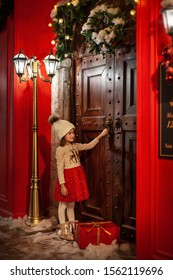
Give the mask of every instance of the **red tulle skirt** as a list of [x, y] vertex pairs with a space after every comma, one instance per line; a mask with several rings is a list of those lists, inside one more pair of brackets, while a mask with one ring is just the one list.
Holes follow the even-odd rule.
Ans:
[[77, 202], [82, 201], [88, 199], [89, 195], [89, 192], [86, 177], [84, 170], [82, 166], [78, 166], [78, 167], [68, 169], [64, 169], [65, 185], [68, 191], [68, 195], [66, 196], [61, 195], [61, 191], [58, 179], [55, 186], [53, 198], [57, 201], [68, 202]]

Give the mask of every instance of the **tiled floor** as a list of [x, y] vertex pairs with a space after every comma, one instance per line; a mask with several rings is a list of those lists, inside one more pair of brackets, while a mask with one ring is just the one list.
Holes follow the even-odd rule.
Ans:
[[100, 244], [99, 246], [93, 245], [89, 245], [85, 250], [80, 250], [76, 242], [67, 241], [61, 240], [57, 234], [57, 229], [53, 228], [45, 228], [37, 231], [31, 232], [27, 232], [26, 227], [20, 226], [14, 226], [9, 223], [6, 224], [2, 223], [2, 219], [0, 219], [0, 259], [3, 260], [57, 260], [72, 260], [107, 259], [112, 260], [117, 259], [128, 260], [132, 260], [136, 259], [135, 252], [135, 246], [136, 245], [122, 242], [115, 242], [111, 245]]

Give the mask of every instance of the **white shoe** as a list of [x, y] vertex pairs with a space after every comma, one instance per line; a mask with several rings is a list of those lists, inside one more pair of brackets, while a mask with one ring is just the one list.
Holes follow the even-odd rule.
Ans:
[[59, 229], [57, 233], [60, 238], [68, 241], [74, 241], [74, 237], [72, 233], [70, 231], [69, 224], [65, 223], [66, 224], [61, 225], [61, 229], [60, 230]]

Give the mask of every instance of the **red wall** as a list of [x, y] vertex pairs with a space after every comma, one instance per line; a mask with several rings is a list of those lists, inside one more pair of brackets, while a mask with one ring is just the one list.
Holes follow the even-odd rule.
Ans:
[[[18, 53], [21, 47], [23, 51], [28, 57], [35, 55], [40, 61], [49, 53], [52, 48], [51, 41], [54, 36], [51, 28], [48, 27], [48, 23], [51, 22], [50, 13], [57, 1], [55, 0], [43, 1], [39, 0], [35, 1], [28, 1], [14, 0], [14, 13], [8, 18], [5, 26], [0, 32], [0, 92], [0, 116], [1, 120], [0, 135], [0, 215], [18, 217], [28, 213], [28, 207], [31, 181], [32, 149], [32, 108], [33, 84], [31, 80], [26, 83], [20, 83], [14, 69], [13, 56]], [[39, 176], [41, 180], [41, 187], [43, 198], [43, 210], [49, 205], [50, 167], [50, 126], [47, 120], [51, 111], [51, 87], [49, 83], [44, 83], [38, 77], [38, 127], [39, 161]], [[43, 66], [42, 68], [43, 74], [45, 74]]]
[[[13, 127], [14, 130], [13, 147], [14, 152], [13, 157], [13, 201], [12, 212], [14, 217], [26, 213], [26, 204], [27, 205], [30, 192], [30, 188], [32, 157], [32, 107], [33, 85], [31, 80], [26, 83], [20, 83], [16, 74], [14, 72], [14, 104]], [[51, 42], [53, 33], [52, 32], [47, 23], [51, 22], [50, 12], [57, 0], [41, 1], [42, 0], [24, 2], [21, 0], [15, 0], [14, 9], [14, 55], [18, 53], [20, 48], [22, 49], [23, 53], [29, 57], [34, 54], [40, 62], [49, 53], [52, 48]], [[38, 77], [38, 134], [39, 156], [39, 176], [41, 180], [41, 187], [43, 198], [43, 210], [49, 203], [50, 170], [50, 126], [47, 120], [51, 111], [51, 85], [42, 81]]]
[[11, 80], [12, 79], [8, 78], [13, 76], [13, 72], [11, 70], [11, 59], [9, 59], [13, 50], [13, 30], [11, 22], [11, 19], [9, 19], [5, 28], [0, 30], [0, 43], [1, 41], [0, 48], [0, 121], [1, 119], [0, 128], [0, 214], [9, 216], [11, 214], [12, 202], [12, 194], [13, 188], [12, 175], [11, 170], [12, 172], [12, 139], [11, 137], [13, 132], [12, 131], [11, 120], [12, 116], [11, 112], [13, 108], [13, 101], [11, 97], [13, 96], [13, 89]]
[[164, 32], [162, 17], [160, 11], [160, 0], [141, 0], [138, 6], [137, 15], [137, 259], [173, 259], [173, 237], [172, 239], [173, 227], [172, 219], [173, 213], [173, 184], [172, 180], [173, 160], [158, 159], [158, 142], [159, 138], [158, 127], [158, 79], [159, 81], [158, 66], [162, 59], [161, 51], [167, 45], [170, 39]]

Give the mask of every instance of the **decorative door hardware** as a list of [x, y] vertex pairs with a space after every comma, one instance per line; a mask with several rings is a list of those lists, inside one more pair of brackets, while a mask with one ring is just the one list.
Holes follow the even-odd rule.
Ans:
[[122, 132], [122, 122], [121, 118], [116, 118], [114, 124], [114, 133], [117, 134], [121, 134]]
[[105, 124], [105, 128], [107, 128], [109, 132], [109, 134], [114, 134], [113, 121], [111, 118], [107, 120], [106, 120]]
[[105, 128], [107, 128], [108, 129], [110, 134], [115, 134], [113, 133], [117, 134], [121, 134], [122, 132], [122, 122], [121, 118], [116, 118], [114, 122], [112, 119], [110, 119], [106, 120], [105, 124]]

